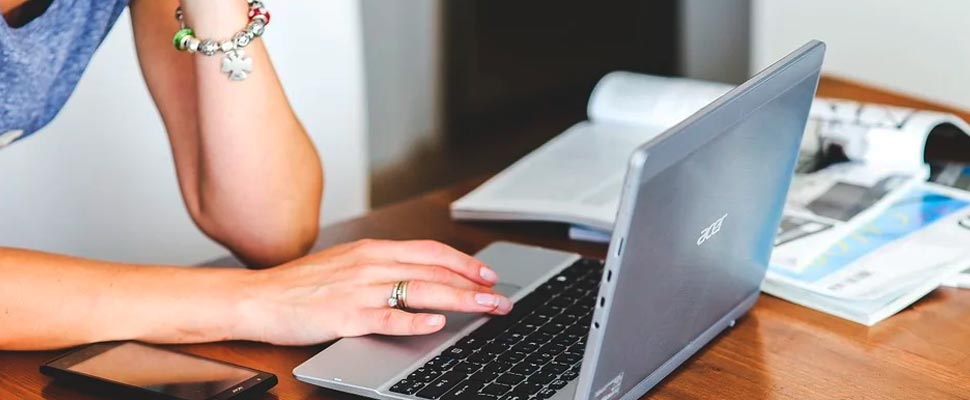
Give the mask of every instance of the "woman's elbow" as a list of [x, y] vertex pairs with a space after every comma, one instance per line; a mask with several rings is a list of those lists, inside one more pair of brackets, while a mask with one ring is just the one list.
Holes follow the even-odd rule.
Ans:
[[318, 232], [318, 227], [314, 220], [313, 224], [308, 223], [260, 232], [254, 232], [231, 238], [225, 245], [242, 261], [251, 268], [270, 268], [294, 260], [307, 254], [313, 246]]
[[318, 233], [318, 218], [260, 218], [261, 221], [251, 221], [234, 220], [223, 223], [202, 216], [197, 220], [201, 229], [210, 237], [224, 246], [250, 268], [270, 268], [294, 260], [307, 254], [313, 246]]

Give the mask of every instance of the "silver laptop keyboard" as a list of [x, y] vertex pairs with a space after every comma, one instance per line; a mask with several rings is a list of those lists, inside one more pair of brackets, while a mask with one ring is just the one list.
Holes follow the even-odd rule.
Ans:
[[427, 399], [523, 400], [548, 398], [578, 377], [603, 268], [602, 261], [583, 258], [517, 302], [512, 312], [505, 316], [495, 317], [393, 386], [391, 392]]

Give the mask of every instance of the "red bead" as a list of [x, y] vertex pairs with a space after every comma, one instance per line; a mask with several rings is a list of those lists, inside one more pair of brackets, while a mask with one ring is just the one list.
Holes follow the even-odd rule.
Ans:
[[264, 8], [254, 8], [249, 11], [249, 18], [251, 22], [258, 16], [262, 16], [266, 25], [268, 25], [270, 21], [270, 15], [269, 11]]

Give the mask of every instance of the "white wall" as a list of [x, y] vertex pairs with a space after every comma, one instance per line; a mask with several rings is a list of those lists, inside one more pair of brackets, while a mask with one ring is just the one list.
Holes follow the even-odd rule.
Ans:
[[823, 39], [828, 45], [825, 72], [884, 87], [970, 110], [970, 22], [970, 1], [962, 0], [810, 0], [752, 0], [752, 67], [757, 69], [768, 64], [811, 38]]
[[442, 116], [441, 97], [442, 84], [441, 75], [441, 0], [411, 0], [407, 1], [361, 0], [362, 9], [369, 121], [369, 154], [371, 167], [377, 169], [396, 164], [420, 143], [437, 140]]
[[[52, 124], [34, 136], [0, 151], [0, 245], [37, 249], [102, 259], [152, 263], [193, 263], [226, 253], [207, 239], [193, 226], [182, 204], [163, 127], [138, 70], [131, 38], [130, 21], [126, 13], [104, 43], [71, 100]], [[364, 82], [358, 0], [290, 0], [272, 3], [274, 22], [266, 36], [275, 64], [294, 107], [319, 148], [326, 166], [327, 186], [322, 222], [331, 222], [363, 213], [368, 205], [365, 145]]]
[[730, 83], [740, 83], [746, 80], [749, 75], [750, 0], [680, 0], [681, 60], [684, 77]]

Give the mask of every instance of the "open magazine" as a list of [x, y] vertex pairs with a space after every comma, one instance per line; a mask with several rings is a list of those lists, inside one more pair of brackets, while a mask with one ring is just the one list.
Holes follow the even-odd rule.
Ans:
[[920, 165], [917, 169], [908, 171], [889, 170], [857, 162], [845, 162], [832, 165], [812, 173], [796, 174], [788, 194], [781, 227], [775, 242], [776, 247], [772, 255], [772, 263], [793, 268], [803, 267], [811, 263], [832, 245], [884, 212], [917, 185], [926, 180], [929, 174], [928, 169]]
[[651, 76], [615, 71], [603, 78], [593, 91], [588, 106], [588, 121], [578, 123], [452, 204], [451, 213], [455, 219], [478, 220], [549, 221], [583, 225], [607, 231], [612, 229], [619, 202], [620, 194], [629, 158], [636, 148], [694, 113], [731, 89], [730, 85], [673, 78]]
[[[866, 247], [854, 257], [842, 257], [838, 263], [827, 263], [825, 279], [807, 281], [791, 276], [792, 271], [820, 271], [819, 260], [846, 246], [846, 237], [858, 237], [888, 215], [901, 216], [896, 208], [924, 190], [941, 191], [944, 186], [927, 187], [927, 142], [968, 142], [970, 126], [954, 115], [832, 99], [817, 99], [812, 109], [802, 149], [802, 160], [827, 159], [834, 148], [845, 163], [803, 162], [791, 188], [765, 291], [804, 305], [865, 324], [875, 323], [917, 300], [957, 272], [970, 256], [957, 250], [959, 241], [933, 241], [934, 234], [921, 232], [936, 225], [967, 217], [970, 210], [957, 207], [936, 219], [925, 219], [906, 235], [898, 235], [876, 247]], [[571, 225], [570, 237], [581, 240], [608, 241], [617, 209], [627, 161], [636, 147], [675, 125], [730, 89], [731, 85], [617, 72], [604, 76], [590, 98], [587, 121], [579, 123], [489, 180], [450, 206], [454, 219], [563, 222]], [[858, 284], [834, 293], [830, 283], [853, 271], [867, 271], [866, 281], [885, 291], [865, 293]], [[932, 251], [933, 257], [910, 257], [900, 248], [921, 247], [915, 254]], [[954, 202], [967, 200], [966, 192], [949, 190]], [[871, 267], [888, 263], [893, 265], [882, 269]], [[967, 249], [970, 237], [961, 239]]]
[[772, 263], [763, 286], [763, 291], [784, 299], [867, 325], [871, 325], [896, 313], [925, 295], [970, 265], [970, 193], [928, 183], [911, 190], [896, 203], [876, 218], [842, 238], [809, 264], [801, 267]]

